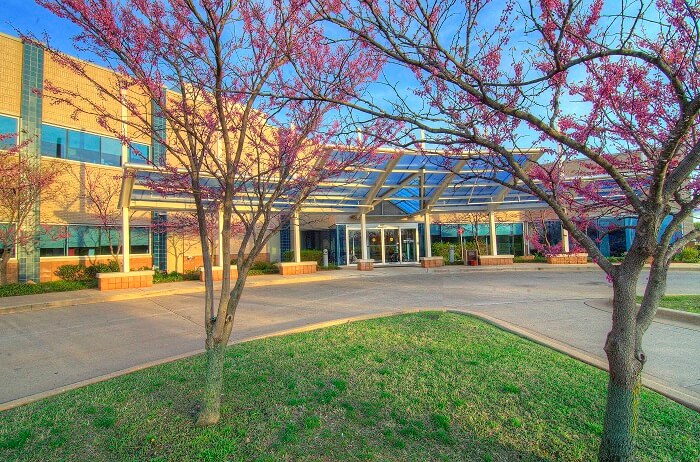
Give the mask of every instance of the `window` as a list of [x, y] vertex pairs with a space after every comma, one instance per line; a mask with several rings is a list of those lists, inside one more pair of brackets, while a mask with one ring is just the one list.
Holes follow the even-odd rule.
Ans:
[[41, 155], [49, 157], [62, 158], [66, 158], [66, 142], [67, 134], [66, 129], [43, 124], [42, 126], [41, 145]]
[[147, 164], [150, 159], [150, 149], [148, 145], [137, 143], [132, 143], [132, 146], [129, 147], [129, 162], [133, 163], [142, 164]]
[[0, 258], [4, 254], [5, 250], [4, 243], [7, 241], [11, 243], [11, 247], [10, 252], [13, 252], [10, 256], [11, 258], [15, 256], [15, 247], [14, 245], [15, 233], [10, 230], [8, 224], [0, 224]]
[[18, 145], [17, 144], [18, 122], [17, 118], [1, 115], [0, 116], [0, 149], [4, 149]]
[[[111, 255], [110, 246], [112, 251], [116, 252], [119, 248], [122, 237], [121, 228], [109, 228], [107, 229], [96, 226], [78, 225], [68, 227], [69, 235], [67, 241], [68, 256], [84, 256]], [[150, 235], [148, 227], [130, 227], [130, 251], [134, 254], [150, 254]]]
[[73, 160], [100, 164], [100, 149], [101, 143], [100, 136], [76, 131], [68, 130], [68, 141], [67, 158]]
[[106, 137], [101, 137], [101, 165], [117, 166], [121, 166], [121, 158], [122, 144], [120, 140]]
[[66, 254], [66, 238], [65, 236], [66, 226], [49, 225], [51, 226], [42, 226], [40, 233], [40, 257], [65, 256]]
[[130, 252], [133, 254], [146, 254], [150, 253], [150, 236], [149, 229], [144, 227], [130, 227]]

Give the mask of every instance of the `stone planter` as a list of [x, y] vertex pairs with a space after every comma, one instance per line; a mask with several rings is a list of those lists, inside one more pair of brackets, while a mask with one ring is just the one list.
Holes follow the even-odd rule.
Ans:
[[487, 266], [500, 265], [513, 265], [514, 255], [479, 255], [479, 265]]
[[147, 287], [151, 287], [153, 284], [153, 279], [154, 271], [150, 270], [146, 270], [142, 271], [119, 272], [107, 273], [97, 273], [98, 290], [103, 291], [121, 289], [133, 289]]
[[420, 257], [420, 263], [422, 268], [431, 268], [440, 267], [444, 265], [444, 258], [440, 256], [435, 257]]
[[318, 263], [315, 261], [303, 261], [301, 262], [284, 262], [276, 263], [276, 265], [279, 269], [280, 275], [285, 276], [307, 274], [316, 273]]
[[374, 260], [372, 259], [358, 259], [357, 262], [357, 269], [360, 271], [372, 271], [374, 268]]
[[546, 257], [547, 263], [552, 264], [586, 264], [588, 261], [588, 253], [571, 253], [569, 254], [561, 254], [551, 255]]

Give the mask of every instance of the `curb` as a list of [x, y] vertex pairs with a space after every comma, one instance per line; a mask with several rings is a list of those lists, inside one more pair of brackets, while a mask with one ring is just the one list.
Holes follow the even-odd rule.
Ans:
[[[582, 350], [493, 317], [469, 310], [463, 310], [443, 308], [432, 308], [428, 309], [412, 308], [407, 309], [354, 316], [337, 319], [255, 336], [229, 341], [228, 345], [238, 344], [256, 340], [306, 332], [353, 322], [425, 311], [439, 311], [473, 317], [495, 326], [500, 329], [559, 352], [580, 361], [607, 372], [607, 362]], [[61, 387], [0, 404], [0, 412], [4, 411], [72, 390], [158, 365], [171, 362], [204, 353], [204, 348], [193, 351], [165, 358], [78, 382]], [[642, 379], [644, 386], [690, 409], [700, 412], [700, 398], [690, 395], [644, 373]]]
[[[471, 267], [463, 265], [446, 265], [437, 269], [432, 269], [431, 272], [442, 273], [465, 273], [477, 271], [491, 272], [500, 271], [559, 271], [563, 269], [575, 271], [602, 271], [597, 265], [587, 264], [543, 264], [521, 263], [515, 263], [511, 265], [504, 265], [482, 266]], [[695, 271], [700, 272], [700, 265], [677, 267], [671, 265], [668, 271], [672, 272], [681, 271]], [[644, 269], [648, 269], [651, 267], [645, 264]]]
[[[692, 326], [700, 326], [700, 314], [698, 314], [677, 310], [658, 307], [653, 321], [660, 321], [665, 320], [685, 324]], [[612, 299], [607, 299], [604, 307], [597, 303], [592, 303], [598, 300], [603, 300], [601, 299], [587, 299], [583, 301], [587, 306], [598, 309], [604, 310], [608, 312], [612, 312]]]
[[[447, 312], [472, 316], [506, 331], [557, 351], [570, 357], [607, 372], [608, 368], [607, 361], [577, 348], [542, 335], [490, 316], [469, 310], [462, 310], [448, 309]], [[642, 382], [645, 387], [697, 412], [700, 412], [700, 398], [686, 393], [660, 380], [642, 372]]]
[[677, 310], [675, 310], [659, 307], [655, 317], [689, 324], [696, 326], [700, 326], [700, 314], [698, 314]]

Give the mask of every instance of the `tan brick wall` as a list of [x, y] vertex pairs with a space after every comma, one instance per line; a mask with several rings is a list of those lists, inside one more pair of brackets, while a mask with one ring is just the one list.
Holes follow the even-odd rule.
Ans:
[[[118, 204], [118, 194], [120, 186], [122, 170], [117, 168], [57, 159], [42, 158], [42, 168], [49, 169], [58, 169], [62, 172], [57, 181], [56, 190], [41, 196], [41, 222], [47, 224], [99, 224], [100, 222], [96, 215], [94, 207], [86, 198], [81, 189], [87, 175], [95, 175], [103, 177], [103, 182], [111, 182], [116, 189], [117, 194], [112, 201], [114, 210]], [[150, 224], [150, 212], [133, 212], [131, 219], [132, 226], [146, 226]]]
[[[57, 102], [49, 91], [45, 92], [43, 104], [43, 122], [79, 130], [83, 130], [97, 134], [113, 136], [111, 132], [100, 125], [94, 115], [94, 111], [86, 101], [98, 104], [115, 116], [107, 121], [107, 125], [113, 130], [120, 132], [121, 103], [107, 96], [87, 79], [81, 78], [73, 72], [55, 61], [51, 56], [46, 54], [44, 65], [44, 79], [52, 85], [71, 92], [81, 95], [81, 98], [73, 98], [73, 104], [77, 105], [78, 111], [65, 102]], [[110, 90], [116, 87], [116, 80], [110, 71], [86, 63], [86, 71], [90, 77], [97, 80]], [[90, 112], [90, 114], [80, 112], [82, 111]]]
[[21, 42], [17, 39], [0, 34], [0, 50], [2, 50], [2, 59], [0, 59], [0, 113], [18, 116], [20, 115], [21, 105], [22, 57], [23, 46]]

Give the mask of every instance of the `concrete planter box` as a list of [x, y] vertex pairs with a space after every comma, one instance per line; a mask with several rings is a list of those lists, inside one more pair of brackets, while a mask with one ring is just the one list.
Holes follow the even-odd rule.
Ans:
[[151, 287], [153, 284], [153, 279], [154, 271], [150, 270], [143, 271], [120, 272], [108, 273], [97, 273], [98, 290], [103, 291], [121, 289], [133, 289], [147, 287]]
[[[213, 281], [221, 281], [223, 278], [223, 267], [219, 266], [213, 266], [212, 269]], [[235, 279], [237, 276], [237, 265], [231, 265], [231, 270], [230, 275], [231, 279]], [[205, 277], [204, 267], [199, 267], [199, 281], [204, 282], [206, 278]]]
[[374, 260], [372, 259], [358, 259], [357, 262], [357, 269], [360, 271], [372, 271], [374, 268]]
[[514, 255], [479, 255], [479, 265], [487, 266], [500, 265], [513, 265]]
[[547, 263], [552, 264], [584, 264], [588, 263], [588, 253], [573, 253], [571, 254], [561, 254], [551, 255], [546, 257]]
[[444, 259], [440, 255], [436, 257], [420, 257], [420, 263], [422, 268], [431, 268], [440, 267], [444, 265]]
[[303, 261], [301, 262], [284, 262], [276, 263], [276, 265], [279, 269], [281, 276], [297, 275], [316, 273], [318, 263], [315, 261]]

